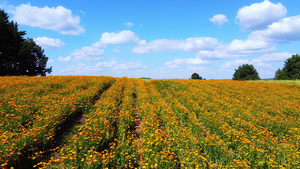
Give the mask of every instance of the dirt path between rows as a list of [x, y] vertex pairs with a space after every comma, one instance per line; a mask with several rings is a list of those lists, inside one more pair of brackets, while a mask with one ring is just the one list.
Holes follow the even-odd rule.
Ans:
[[[57, 157], [59, 156], [58, 149], [63, 143], [63, 141], [71, 132], [74, 128], [75, 126], [82, 125], [84, 122], [84, 112], [93, 107], [91, 106], [87, 107], [79, 107], [74, 114], [67, 118], [64, 123], [63, 123], [56, 129], [55, 134], [49, 146], [44, 152], [40, 161], [46, 161], [50, 160], [51, 157]], [[107, 88], [99, 91], [93, 98], [90, 102], [91, 102], [93, 106], [101, 97], [102, 93], [108, 89], [109, 87]]]

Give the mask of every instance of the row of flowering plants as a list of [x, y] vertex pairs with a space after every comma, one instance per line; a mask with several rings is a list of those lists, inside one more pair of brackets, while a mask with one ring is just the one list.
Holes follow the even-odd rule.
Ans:
[[161, 122], [167, 138], [168, 143], [168, 155], [169, 161], [173, 161], [176, 162], [176, 167], [171, 167], [174, 168], [182, 167], [195, 168], [218, 167], [218, 164], [212, 164], [208, 161], [208, 157], [201, 147], [201, 141], [204, 136], [205, 132], [200, 121], [196, 118], [194, 113], [189, 111], [185, 108], [175, 102], [170, 103], [174, 98], [159, 90], [160, 88], [158, 85], [156, 89], [156, 87], [151, 83], [152, 86], [150, 91], [152, 100]]
[[126, 104], [125, 98], [131, 89], [125, 89], [125, 86], [133, 86], [131, 85], [125, 85], [129, 82], [128, 78], [123, 78], [117, 79], [113, 86], [101, 95], [101, 98], [93, 106], [94, 110], [89, 113], [84, 115], [84, 122], [80, 125], [76, 126], [74, 133], [68, 140], [67, 143], [58, 148], [58, 155], [51, 157], [51, 159], [45, 162], [41, 162], [33, 167], [48, 168], [97, 168], [102, 167], [103, 168], [117, 166], [117, 164], [121, 165], [116, 157], [122, 153], [117, 152], [119, 144], [119, 136], [126, 133], [120, 127], [120, 115], [123, 100]]
[[[34, 168], [295, 168], [300, 167], [300, 121], [300, 85], [277, 84], [216, 80], [160, 80], [144, 81], [140, 79], [129, 78], [93, 77], [41, 77], [34, 79], [18, 77], [14, 77], [10, 79], [4, 78], [0, 87], [1, 118], [5, 120], [0, 122], [1, 140], [0, 149], [2, 166], [18, 166], [23, 163]], [[74, 126], [71, 132], [65, 134], [63, 142], [53, 149], [51, 156], [42, 157], [53, 139], [59, 126], [73, 114], [86, 108], [82, 122]], [[9, 92], [16, 89], [15, 93]], [[99, 98], [99, 91], [102, 93]]]
[[41, 159], [51, 146], [54, 136], [59, 128], [69, 117], [91, 105], [95, 97], [111, 85], [116, 79], [112, 77], [93, 77], [87, 76], [69, 77], [1, 77], [0, 102], [1, 103], [0, 110], [1, 115], [0, 128], [0, 157], [1, 167], [7, 167], [28, 168]]
[[295, 85], [271, 84], [230, 81], [202, 81], [180, 80], [172, 80], [168, 81], [157, 81], [153, 82], [161, 92], [172, 94], [174, 97], [171, 102], [178, 102], [190, 111], [195, 113], [197, 117], [202, 124], [207, 133], [203, 141], [202, 148], [209, 158], [210, 163], [215, 163], [221, 167], [260, 168], [294, 168], [299, 167], [300, 154], [299, 149], [299, 115], [300, 109], [299, 105], [300, 95], [299, 86]]
[[141, 168], [179, 168], [179, 162], [177, 157], [171, 150], [170, 146], [172, 141], [169, 140], [168, 136], [164, 127], [163, 126], [163, 122], [159, 114], [159, 110], [160, 108], [156, 105], [159, 100], [156, 100], [157, 94], [154, 87], [151, 83], [147, 83], [143, 81], [138, 81], [136, 91], [137, 96], [138, 112], [138, 119], [140, 119], [140, 127], [138, 131], [139, 135], [138, 142], [138, 152], [140, 157], [139, 164]]
[[146, 168], [170, 168], [191, 167], [200, 168], [209, 165], [205, 155], [198, 146], [199, 141], [191, 133], [184, 123], [179, 124], [179, 112], [175, 113], [158, 92], [153, 84], [137, 79], [120, 78], [116, 81], [113, 86], [105, 92], [94, 106], [95, 110], [84, 116], [84, 123], [76, 127], [74, 134], [69, 139], [67, 144], [61, 146], [58, 150], [58, 155], [52, 157], [49, 161], [40, 163], [35, 167], [48, 168], [57, 168], [61, 167], [66, 168]]

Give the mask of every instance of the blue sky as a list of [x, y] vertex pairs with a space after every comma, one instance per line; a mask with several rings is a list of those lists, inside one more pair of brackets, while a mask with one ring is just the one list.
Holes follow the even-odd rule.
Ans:
[[75, 0], [71, 1], [61, 0], [33, 0], [29, 1], [11, 0], [0, 0], [0, 7], [8, 13], [10, 18], [19, 24], [19, 30], [26, 30], [27, 36], [34, 39], [44, 50], [46, 55], [49, 59], [48, 66], [52, 66], [52, 75], [100, 75], [120, 77], [124, 76], [131, 77], [148, 77], [156, 79], [171, 78], [189, 79], [194, 72], [207, 79], [231, 79], [235, 69], [241, 64], [253, 64], [261, 78], [273, 78], [277, 69], [282, 68], [286, 59], [297, 53], [300, 54], [300, 0], [287, 0], [283, 1], [273, 0], [212, 0], [208, 1], [190, 0], [151, 0], [146, 1], [136, 0], [93, 0], [85, 1]]

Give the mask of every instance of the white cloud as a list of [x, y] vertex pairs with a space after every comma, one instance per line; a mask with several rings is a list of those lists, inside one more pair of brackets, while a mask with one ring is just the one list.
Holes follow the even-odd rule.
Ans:
[[192, 66], [188, 67], [188, 70], [200, 72], [202, 72], [206, 70], [204, 67], [199, 67]]
[[10, 12], [13, 14], [12, 20], [16, 21], [18, 24], [23, 25], [27, 25], [33, 27], [38, 27], [44, 29], [53, 30], [58, 32], [62, 34], [77, 35], [81, 34], [85, 32], [84, 28], [80, 26], [80, 17], [78, 16], [72, 16], [72, 11], [62, 6], [59, 6], [50, 8], [47, 6], [43, 7], [45, 8], [40, 8], [35, 6], [31, 6], [31, 4], [22, 4], [19, 6], [15, 7], [13, 11]]
[[284, 61], [289, 58], [292, 57], [293, 53], [288, 53], [284, 52], [282, 53], [272, 53], [266, 54], [262, 56], [252, 60], [251, 61], [246, 59], [242, 60], [241, 59], [237, 59], [233, 61], [225, 62], [226, 63], [222, 64], [221, 69], [234, 69], [243, 64], [251, 64], [255, 66], [253, 67], [257, 67], [260, 69], [270, 68], [272, 67], [270, 63], [273, 62]]
[[265, 78], [273, 78], [276, 70], [276, 68], [272, 67], [272, 65], [267, 62], [262, 62], [258, 60], [255, 59], [251, 61], [252, 60], [243, 60], [237, 59], [237, 60], [226, 62], [223, 64], [221, 66], [219, 70], [220, 71], [225, 72], [230, 71], [234, 72], [235, 69], [238, 69], [238, 67], [244, 64], [250, 64], [254, 66], [254, 67], [258, 72], [260, 77]]
[[85, 65], [84, 63], [80, 63], [76, 65], [70, 66], [60, 71], [63, 73], [66, 74], [75, 74], [86, 75], [99, 74], [99, 72], [104, 71], [129, 71], [144, 70], [148, 68], [147, 66], [143, 65], [139, 62], [138, 62], [119, 63], [115, 60], [108, 62], [98, 62], [96, 65], [92, 66]]
[[177, 68], [181, 66], [190, 65], [188, 66], [192, 65], [194, 66], [197, 65], [205, 65], [210, 63], [210, 61], [208, 61], [196, 58], [191, 58], [187, 59], [175, 59], [169, 62], [166, 62], [165, 65], [170, 68]]
[[284, 61], [289, 58], [292, 57], [293, 53], [288, 53], [284, 52], [282, 53], [269, 53], [255, 59], [251, 60], [243, 59], [245, 60], [239, 59], [237, 59], [233, 61], [225, 62], [226, 63], [222, 64], [221, 69], [235, 69], [239, 66], [243, 64], [251, 64], [253, 65], [262, 71], [263, 69], [270, 68], [272, 67], [270, 63], [273, 62]]
[[68, 62], [72, 59], [70, 58], [72, 57], [68, 56], [64, 58], [62, 57], [58, 57], [59, 62]]
[[128, 22], [124, 24], [129, 28], [130, 28], [134, 25], [133, 24], [132, 22]]
[[241, 65], [246, 64], [250, 64], [250, 61], [248, 60], [244, 60], [236, 59], [238, 60], [226, 62], [221, 65], [221, 69], [232, 69], [236, 68]]
[[83, 60], [92, 61], [101, 60], [101, 56], [104, 54], [104, 50], [100, 49], [96, 48], [98, 47], [92, 47], [94, 46], [90, 47], [86, 46], [87, 47], [84, 47], [79, 50], [77, 49], [71, 53], [71, 56], [74, 56], [75, 60]]
[[163, 39], [159, 39], [152, 41], [148, 43], [144, 40], [142, 40], [138, 42], [138, 46], [133, 49], [132, 52], [135, 53], [148, 53], [151, 51], [158, 51], [156, 52], [163, 51], [189, 51], [187, 52], [194, 51], [208, 49], [212, 49], [216, 47], [219, 43], [217, 39], [209, 37], [194, 37], [192, 38], [188, 38], [185, 40], [177, 40]]
[[13, 11], [14, 7], [13, 5], [9, 5], [6, 1], [2, 1], [2, 4], [0, 0], [1, 5], [0, 3], [0, 9], [1, 9], [9, 13], [11, 13]]
[[94, 69], [99, 70], [104, 70], [102, 69], [110, 68], [110, 69], [114, 67], [117, 63], [117, 62], [118, 61], [114, 60], [110, 62], [98, 62], [94, 67]]
[[228, 51], [231, 53], [247, 54], [264, 53], [269, 52], [273, 50], [273, 49], [270, 44], [264, 41], [248, 39], [244, 40], [239, 40], [235, 39], [229, 44], [227, 46]]
[[248, 30], [252, 30], [263, 29], [274, 22], [278, 21], [278, 20], [286, 15], [287, 11], [285, 7], [280, 3], [275, 4], [271, 2], [268, 0], [264, 0], [263, 2], [259, 3], [255, 3], [249, 6], [246, 6], [238, 10], [238, 12], [236, 18], [236, 22], [239, 22], [243, 29]]
[[117, 70], [136, 70], [145, 69], [148, 67], [144, 65], [143, 65], [139, 62], [133, 62], [123, 63], [119, 63], [115, 60], [114, 60], [110, 62], [99, 62], [92, 68], [97, 71], [107, 69], [119, 71]]
[[247, 39], [245, 40], [240, 40], [234, 39], [231, 43], [227, 44], [223, 44], [218, 46], [213, 50], [200, 50], [196, 55], [197, 58], [221, 58], [244, 57], [253, 55], [258, 54], [267, 53], [275, 50], [275, 48], [271, 46], [272, 45], [264, 41], [258, 40]]
[[40, 46], [45, 49], [52, 48], [59, 48], [65, 46], [65, 44], [59, 39], [54, 39], [46, 37], [40, 37], [32, 39]]
[[132, 32], [128, 30], [124, 30], [118, 33], [110, 33], [106, 32], [102, 34], [102, 36], [100, 40], [100, 42], [96, 43], [95, 42], [95, 46], [108, 45], [114, 45], [127, 43], [132, 42], [138, 42], [138, 40], [139, 38]]
[[215, 15], [211, 18], [209, 20], [214, 23], [216, 23], [220, 28], [224, 23], [228, 23], [229, 21], [226, 16], [227, 15], [220, 14], [216, 14], [218, 15]]
[[[123, 31], [116, 33], [110, 33], [106, 32], [102, 34], [100, 41], [94, 43], [90, 46], [86, 46], [80, 49], [77, 49], [71, 53], [71, 57], [72, 56], [77, 60], [81, 60], [94, 61], [101, 60], [101, 56], [105, 55], [104, 54], [104, 50], [99, 48], [105, 48], [107, 44], [108, 45], [115, 45], [127, 43], [132, 42], [138, 42], [138, 37], [132, 32], [128, 30], [123, 30]], [[116, 52], [121, 52], [117, 49], [113, 49], [113, 52], [118, 53]]]
[[240, 66], [244, 64], [250, 64], [254, 66], [256, 69], [256, 67], [261, 68], [270, 68], [271, 66], [270, 64], [263, 62], [252, 61], [246, 60], [242, 60], [238, 59], [234, 61], [225, 62], [225, 63], [221, 65], [221, 69], [236, 69]]
[[296, 16], [288, 17], [283, 19], [268, 26], [268, 28], [264, 30], [256, 31], [252, 32], [249, 36], [249, 38], [254, 39], [262, 39], [266, 41], [278, 43], [286, 43], [292, 41], [300, 41], [300, 14]]
[[282, 53], [271, 53], [263, 55], [263, 56], [253, 60], [253, 62], [257, 62], [255, 63], [261, 62], [259, 63], [264, 62], [262, 63], [271, 62], [275, 62], [284, 61], [289, 58], [291, 58], [294, 53], [290, 53], [284, 52]]
[[136, 70], [145, 69], [149, 67], [143, 65], [139, 62], [127, 62], [129, 63], [115, 65], [113, 68], [113, 69], [118, 70]]

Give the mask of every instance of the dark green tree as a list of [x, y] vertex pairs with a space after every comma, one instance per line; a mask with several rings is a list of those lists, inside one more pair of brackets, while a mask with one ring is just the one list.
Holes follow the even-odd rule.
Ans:
[[0, 10], [0, 62], [0, 74], [1, 76], [8, 75], [14, 75], [14, 70], [18, 61], [21, 58], [18, 54], [22, 46], [23, 38], [21, 37], [27, 34], [23, 31], [18, 31], [18, 25], [12, 21], [10, 22], [9, 22], [7, 14], [2, 10]]
[[292, 57], [287, 59], [285, 62], [283, 69], [281, 70], [282, 72], [285, 76], [282, 76], [278, 78], [276, 78], [278, 71], [277, 71], [275, 75], [275, 79], [300, 79], [300, 56], [297, 54], [293, 55], [292, 56]]
[[191, 75], [191, 79], [202, 79], [201, 75], [200, 77], [199, 74], [195, 73], [194, 73]]
[[278, 80], [283, 80], [288, 79], [286, 72], [286, 70], [284, 69], [278, 69], [275, 74], [275, 79]]
[[44, 54], [44, 50], [43, 50], [31, 39], [24, 39], [23, 36], [26, 35], [25, 31], [19, 31], [17, 23], [8, 20], [8, 15], [4, 11], [0, 9], [0, 76], [22, 75], [35, 76], [39, 75], [44, 76], [48, 73], [51, 73], [52, 69], [50, 68], [46, 68], [46, 66], [48, 59]]
[[292, 57], [287, 59], [285, 62], [284, 67], [282, 69], [278, 69], [275, 74], [275, 79], [278, 80], [285, 80], [300, 79], [300, 56], [297, 54], [293, 55], [292, 56]]
[[50, 66], [50, 68], [46, 68], [46, 66], [48, 59], [45, 55], [44, 52], [45, 51], [32, 40], [34, 39], [29, 38], [23, 41], [21, 50], [19, 54], [21, 56], [20, 58], [21, 63], [24, 63], [20, 65], [19, 66], [17, 71], [18, 73], [18, 75], [22, 75], [35, 76], [39, 75], [44, 76], [47, 74], [45, 73], [51, 73], [52, 69]]
[[260, 80], [260, 78], [257, 71], [256, 70], [253, 65], [245, 64], [242, 65], [237, 68], [239, 69], [235, 69], [235, 74], [234, 72], [233, 77], [232, 79], [235, 80]]

